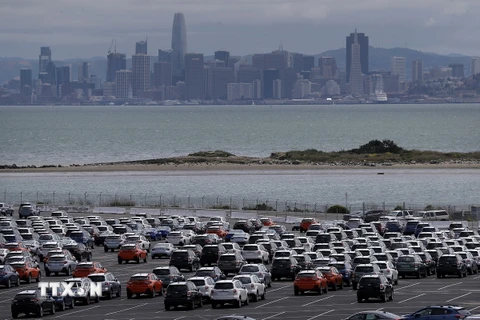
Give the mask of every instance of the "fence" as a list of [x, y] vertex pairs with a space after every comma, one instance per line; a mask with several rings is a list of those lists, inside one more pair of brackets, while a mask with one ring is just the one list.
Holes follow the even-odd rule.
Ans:
[[[155, 208], [171, 208], [193, 210], [204, 210], [215, 209], [231, 211], [249, 211], [264, 212], [273, 215], [281, 213], [292, 213], [296, 215], [313, 216], [319, 213], [325, 213], [329, 207], [339, 203], [311, 203], [274, 199], [250, 199], [234, 197], [208, 196], [196, 197], [160, 194], [124, 194], [59, 192], [55, 191], [49, 192], [10, 192], [6, 189], [0, 197], [6, 203], [16, 205], [26, 201], [33, 203], [55, 207], [62, 206], [91, 207], [132, 207]], [[379, 209], [388, 211], [397, 208], [414, 210], [437, 209], [447, 210], [450, 214], [461, 211], [469, 211], [473, 204], [459, 204], [437, 203], [422, 204], [401, 201], [394, 203], [381, 202], [375, 203], [342, 203], [352, 212]]]

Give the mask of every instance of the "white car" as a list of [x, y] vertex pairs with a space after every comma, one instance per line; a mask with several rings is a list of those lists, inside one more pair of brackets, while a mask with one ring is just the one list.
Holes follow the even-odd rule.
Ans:
[[208, 276], [204, 277], [192, 277], [187, 280], [193, 282], [198, 289], [202, 294], [203, 295], [203, 299], [209, 301], [211, 298], [211, 293], [215, 285], [215, 282], [211, 277]]
[[247, 233], [236, 233], [231, 237], [230, 242], [241, 244], [243, 245], [244, 244], [248, 243], [249, 239], [250, 239], [250, 235]]
[[231, 242], [227, 242], [222, 244], [227, 251], [227, 253], [241, 253], [241, 247], [237, 244], [239, 243]]
[[255, 275], [249, 274], [251, 275], [238, 275], [233, 278], [233, 280], [238, 280], [246, 287], [250, 301], [256, 302], [260, 299], [265, 300], [266, 296], [266, 291], [265, 284], [261, 282], [259, 278]]
[[66, 211], [59, 210], [58, 211], [54, 211], [51, 213], [51, 217], [68, 217], [68, 213], [64, 212]]
[[53, 241], [51, 242], [46, 242], [40, 246], [39, 250], [37, 251], [39, 252], [38, 256], [39, 256], [42, 261], [44, 256], [45, 257], [49, 251], [58, 249], [62, 249], [62, 245], [58, 242]]
[[104, 241], [104, 251], [106, 252], [109, 250], [114, 251], [114, 249], [118, 249], [125, 243], [126, 237], [125, 235], [121, 235], [113, 234], [107, 236]]
[[169, 233], [166, 239], [168, 242], [176, 246], [182, 246], [186, 244], [190, 244], [191, 242], [191, 238], [186, 236], [182, 231], [174, 231]]
[[151, 243], [150, 242], [145, 236], [139, 235], [130, 235], [126, 237], [125, 244], [131, 244], [136, 243], [140, 245], [142, 249], [148, 251], [146, 252], [150, 252], [151, 247]]
[[[26, 240], [22, 242], [25, 246], [25, 247], [29, 248], [30, 252], [36, 255], [38, 255], [40, 251], [39, 252], [40, 244], [37, 240]], [[1, 258], [0, 260], [1, 262]]]
[[250, 261], [257, 262], [268, 264], [269, 262], [269, 254], [267, 250], [265, 249], [263, 245], [257, 244], [246, 244], [242, 249], [242, 255], [249, 263]]
[[377, 264], [382, 271], [386, 278], [392, 282], [390, 283], [397, 285], [398, 283], [398, 272], [395, 268], [392, 262], [388, 261], [375, 261], [371, 263], [373, 264]]
[[211, 303], [212, 309], [216, 309], [218, 305], [223, 305], [228, 303], [233, 305], [239, 309], [242, 305], [248, 305], [249, 301], [248, 292], [245, 286], [238, 280], [221, 280], [216, 282], [213, 290], [211, 294]]
[[302, 244], [306, 251], [312, 251], [313, 248], [315, 244], [311, 237], [298, 237], [297, 238]]
[[0, 264], [4, 264], [6, 257], [10, 251], [11, 250], [5, 249], [0, 249]]
[[170, 258], [172, 254], [175, 249], [174, 245], [170, 243], [157, 243], [153, 248], [151, 251], [151, 258], [153, 259], [158, 257], [159, 258], [165, 257]]

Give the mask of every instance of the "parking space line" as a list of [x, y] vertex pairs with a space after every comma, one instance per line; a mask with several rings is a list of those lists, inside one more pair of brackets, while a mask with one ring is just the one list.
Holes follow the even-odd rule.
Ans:
[[275, 314], [271, 316], [264, 318], [261, 320], [266, 320], [277, 316], [283, 314], [287, 312], [281, 312], [276, 314]]
[[405, 299], [399, 302], [398, 303], [400, 304], [410, 300], [415, 299], [417, 298], [425, 295], [425, 293], [421, 293], [423, 294], [420, 294], [416, 296]]
[[314, 303], [329, 299], [335, 297], [335, 295], [331, 295], [333, 296], [328, 296], [328, 297], [313, 301], [303, 305], [301, 306], [304, 307]]
[[123, 309], [116, 311], [105, 314], [106, 316], [122, 312], [130, 310], [135, 308], [142, 307], [146, 305], [148, 305], [148, 303], [143, 303], [145, 304], [138, 305], [128, 308]]
[[98, 304], [97, 306], [95, 306], [88, 308], [75, 311], [63, 314], [56, 317], [55, 317], [56, 319], [59, 318], [66, 316], [70, 316], [69, 315], [77, 313], [82, 312], [93, 309], [100, 307]]
[[187, 316], [183, 316], [179, 317], [174, 319], [175, 320], [179, 320], [184, 318]]
[[480, 278], [480, 276], [477, 276], [472, 279], [476, 279], [475, 280]]
[[306, 320], [311, 320], [327, 314], [332, 312], [336, 310], [335, 309], [331, 309], [331, 310], [325, 312], [312, 317]]
[[457, 282], [459, 283], [456, 283], [442, 287], [438, 289], [438, 291], [443, 290], [443, 289], [451, 287], [457, 285], [462, 284], [462, 282]]
[[446, 301], [446, 302], [450, 302], [454, 300], [456, 300], [460, 298], [464, 297], [471, 294], [471, 292], [469, 292], [465, 294], [459, 296]]
[[418, 282], [416, 283], [402, 287], [395, 289], [395, 291], [396, 291], [407, 288], [420, 284], [420, 282]]
[[477, 306], [477, 307], [470, 309], [469, 312], [472, 312], [477, 309], [480, 308], [480, 306]]
[[282, 297], [284, 298], [277, 299], [261, 305], [256, 307], [255, 309], [263, 307], [270, 304], [275, 303], [282, 300], [288, 299], [290, 297]]
[[289, 287], [289, 285], [284, 285], [286, 286], [281, 287], [271, 290], [267, 290], [267, 293], [274, 292], [280, 290], [284, 288]]

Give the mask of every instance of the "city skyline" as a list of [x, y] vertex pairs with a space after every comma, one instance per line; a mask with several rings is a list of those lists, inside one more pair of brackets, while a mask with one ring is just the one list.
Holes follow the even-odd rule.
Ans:
[[[209, 0], [200, 7], [191, 2], [162, 1], [161, 5], [153, 1], [116, 1], [116, 6], [110, 6], [105, 2], [82, 2], [80, 18], [74, 18], [73, 12], [80, 9], [79, 4], [51, 1], [40, 4], [32, 0], [27, 8], [24, 2], [8, 1], [2, 9], [5, 17], [0, 19], [2, 51], [0, 55], [33, 58], [38, 55], [38, 46], [50, 46], [57, 59], [86, 58], [105, 55], [112, 38], [117, 39], [117, 50], [130, 56], [135, 53], [131, 43], [147, 37], [150, 48], [170, 48], [172, 15], [176, 12], [183, 12], [188, 18], [188, 53], [209, 53], [214, 51], [229, 50], [233, 56], [259, 52], [268, 52], [283, 42], [285, 50], [311, 54], [315, 54], [329, 49], [345, 47], [344, 36], [356, 27], [370, 37], [370, 45], [377, 47], [405, 47], [442, 54], [457, 53], [474, 56], [478, 55], [474, 30], [477, 26], [475, 16], [480, 10], [480, 4], [473, 1], [410, 1], [362, 2], [345, 0], [348, 4], [342, 3], [341, 8], [332, 1], [303, 0], [298, 2], [280, 0], [268, 1], [244, 1], [238, 4]], [[28, 20], [19, 27], [15, 22], [28, 16]], [[37, 11], [50, 13], [47, 19], [40, 14], [32, 14]]]

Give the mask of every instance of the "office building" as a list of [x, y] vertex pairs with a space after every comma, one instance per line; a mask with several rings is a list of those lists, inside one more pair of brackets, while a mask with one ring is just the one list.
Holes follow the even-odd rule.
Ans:
[[253, 99], [253, 84], [251, 83], [229, 83], [227, 87], [227, 100], [229, 101], [248, 100]]
[[406, 81], [406, 61], [405, 57], [401, 57], [393, 56], [395, 57], [391, 57], [391, 74], [393, 75], [397, 75], [399, 76], [399, 80], [401, 83]]
[[172, 64], [169, 62], [160, 61], [162, 62], [156, 62], [154, 63], [153, 74], [153, 84], [151, 84], [155, 87], [164, 86], [168, 86], [172, 85]]
[[421, 60], [416, 60], [412, 62], [412, 82], [423, 82], [424, 78], [423, 77], [423, 61]]
[[473, 57], [471, 61], [471, 75], [474, 76], [479, 73], [480, 73], [480, 57]]
[[159, 49], [158, 52], [158, 62], [171, 62], [171, 58], [172, 50], [165, 50]]
[[184, 74], [185, 64], [185, 57], [187, 50], [187, 39], [185, 18], [183, 13], [175, 13], [174, 18], [172, 32], [172, 47], [171, 58], [173, 74], [175, 76], [181, 76]]
[[311, 94], [311, 82], [307, 79], [299, 79], [295, 84], [292, 93], [292, 98], [295, 99], [302, 99], [306, 97], [307, 95]]
[[274, 98], [274, 91], [273, 84], [275, 80], [280, 79], [280, 71], [277, 69], [268, 69], [263, 71], [262, 83], [263, 97], [265, 99], [270, 99]]
[[211, 68], [210, 71], [211, 82], [210, 91], [208, 95], [210, 99], [217, 100], [227, 100], [228, 86], [229, 83], [236, 83], [233, 70], [234, 69], [226, 67], [220, 68]]
[[263, 70], [265, 69], [265, 61], [264, 54], [254, 54], [252, 58], [252, 61], [253, 67], [258, 69]]
[[116, 80], [115, 85], [116, 95], [115, 93], [116, 98], [124, 99], [133, 97], [133, 90], [132, 86], [133, 74], [131, 70], [120, 70], [116, 72]]
[[275, 79], [273, 82], [273, 98], [276, 99], [282, 99], [282, 80], [278, 79]]
[[303, 56], [303, 71], [311, 71], [312, 68], [315, 67], [315, 57], [313, 56]]
[[281, 98], [291, 99], [292, 97], [292, 91], [296, 82], [298, 78], [297, 72], [291, 67], [289, 67], [283, 70], [280, 70], [280, 80], [282, 80], [282, 89]]
[[101, 89], [102, 87], [102, 81], [101, 77], [94, 75], [89, 75], [89, 77], [87, 79], [87, 83], [89, 83], [93, 84], [93, 89]]
[[336, 96], [340, 95], [340, 87], [335, 80], [328, 80], [321, 90], [322, 96], [333, 97], [331, 96]]
[[230, 52], [226, 51], [216, 51], [214, 54], [214, 59], [216, 60], [223, 61], [225, 65], [225, 67], [231, 67], [230, 63], [229, 65], [230, 56]]
[[20, 71], [20, 91], [21, 95], [26, 96], [30, 96], [32, 93], [32, 69], [22, 68]]
[[197, 54], [191, 53], [185, 55], [185, 75], [186, 95], [187, 99], [201, 100], [204, 99], [205, 93], [204, 82], [204, 58], [203, 54]]
[[103, 85], [103, 96], [106, 97], [115, 97], [116, 93], [116, 83], [114, 82], [105, 82]]
[[336, 60], [332, 57], [320, 57], [318, 60], [318, 65], [320, 69], [321, 78], [326, 80], [333, 79], [337, 79], [338, 77]]
[[295, 53], [293, 55], [293, 67], [296, 72], [299, 73], [303, 71], [304, 71], [303, 64], [303, 58], [304, 58], [303, 54]]
[[88, 78], [90, 74], [90, 64], [87, 62], [83, 62], [78, 65], [78, 78], [77, 78], [79, 82], [87, 81]]
[[262, 74], [261, 70], [250, 65], [243, 65], [242, 67], [241, 65], [237, 73], [238, 82], [243, 83], [252, 83], [254, 80], [261, 79]]
[[143, 40], [145, 41], [140, 41], [136, 42], [136, 45], [135, 54], [148, 54], [148, 47], [147, 49], [148, 44], [147, 40]]
[[120, 70], [124, 70], [127, 68], [126, 65], [126, 54], [119, 53], [115, 52], [112, 52], [107, 55], [107, 63], [106, 82], [115, 82], [116, 72]]
[[276, 51], [278, 52], [264, 54], [264, 69], [274, 69], [283, 70], [287, 68], [288, 67], [287, 58], [284, 52], [280, 52]]
[[44, 77], [45, 82], [44, 80], [43, 83], [48, 83], [55, 87], [56, 83], [56, 66], [54, 62], [52, 61], [50, 61], [47, 65], [46, 70], [47, 76], [46, 80]]
[[350, 73], [352, 65], [352, 46], [355, 41], [355, 37], [357, 38], [357, 42], [360, 48], [360, 59], [361, 73], [365, 74], [369, 74], [369, 38], [363, 33], [358, 33], [355, 29], [355, 32], [346, 37], [346, 78], [350, 80]]
[[263, 94], [262, 81], [259, 79], [252, 81], [253, 91], [253, 99], [258, 100], [263, 98]]
[[391, 93], [398, 93], [400, 89], [400, 84], [399, 75], [394, 75], [390, 73], [385, 73], [387, 74], [383, 74], [383, 80], [384, 92], [388, 94]]
[[348, 83], [349, 83], [350, 93], [355, 96], [365, 95], [364, 94], [363, 79], [362, 75], [361, 60], [361, 47], [358, 41], [356, 30], [355, 31], [353, 44], [350, 46], [351, 52], [350, 56], [351, 56], [349, 80]]
[[465, 76], [464, 69], [464, 65], [460, 63], [453, 63], [455, 64], [450, 64], [449, 66], [452, 70], [452, 77], [459, 78], [464, 78]]
[[50, 47], [41, 47], [41, 52], [39, 56], [39, 73], [46, 72], [47, 72], [47, 65], [50, 61], [51, 63], [51, 51]]
[[136, 54], [132, 56], [132, 83], [133, 97], [136, 98], [140, 96], [138, 95], [142, 92], [150, 89], [151, 74], [150, 69], [150, 57], [146, 54]]

